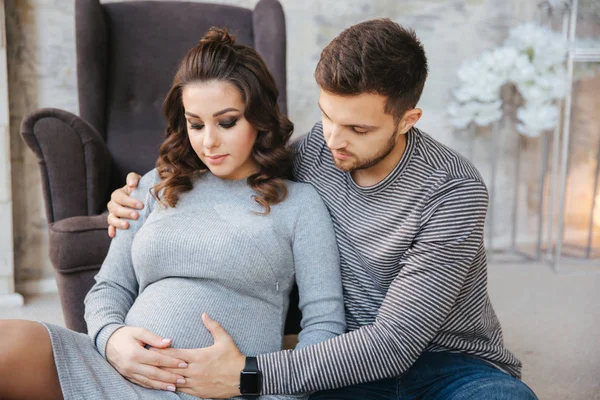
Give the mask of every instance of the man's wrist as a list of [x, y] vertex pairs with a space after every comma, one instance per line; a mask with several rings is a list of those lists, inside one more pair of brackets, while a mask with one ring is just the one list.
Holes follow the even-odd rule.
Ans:
[[241, 394], [248, 399], [253, 399], [260, 394], [262, 386], [262, 374], [258, 367], [258, 365], [256, 357], [250, 357], [246, 356], [244, 368], [240, 373], [240, 380], [239, 389]]

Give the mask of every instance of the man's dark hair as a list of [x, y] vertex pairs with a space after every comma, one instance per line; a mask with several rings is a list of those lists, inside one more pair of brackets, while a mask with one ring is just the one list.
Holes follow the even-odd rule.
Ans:
[[330, 43], [322, 52], [315, 74], [317, 82], [324, 91], [339, 95], [356, 95], [364, 93], [378, 94], [386, 97], [385, 113], [391, 114], [398, 122], [406, 111], [415, 107], [421, 95], [428, 72], [427, 61], [423, 46], [412, 29], [407, 29], [388, 19], [376, 19], [360, 23], [345, 30]]

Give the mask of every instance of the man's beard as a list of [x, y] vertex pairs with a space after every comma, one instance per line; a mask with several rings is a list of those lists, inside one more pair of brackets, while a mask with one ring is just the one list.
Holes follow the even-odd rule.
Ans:
[[344, 165], [344, 162], [336, 159], [335, 157], [333, 158], [335, 166], [339, 169], [346, 172], [350, 172], [358, 170], [362, 170], [370, 168], [374, 166], [380, 162], [390, 154], [394, 149], [396, 145], [396, 140], [399, 133], [398, 132], [397, 125], [395, 132], [386, 143], [385, 147], [380, 150], [376, 155], [365, 160], [357, 160], [353, 162], [349, 165]]

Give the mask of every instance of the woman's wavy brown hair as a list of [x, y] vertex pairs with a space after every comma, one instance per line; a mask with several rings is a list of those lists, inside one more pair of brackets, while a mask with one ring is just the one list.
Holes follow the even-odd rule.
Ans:
[[156, 166], [161, 181], [153, 187], [153, 194], [161, 203], [173, 207], [177, 204], [180, 194], [192, 190], [192, 179], [200, 171], [207, 170], [206, 166], [195, 153], [188, 138], [187, 127], [182, 100], [182, 90], [186, 85], [197, 82], [217, 81], [228, 82], [234, 85], [240, 92], [245, 105], [244, 116], [258, 131], [256, 140], [250, 155], [259, 167], [259, 171], [247, 178], [247, 182], [257, 193], [255, 200], [265, 208], [265, 214], [270, 213], [270, 206], [279, 203], [287, 197], [287, 189], [284, 179], [291, 176], [292, 152], [286, 145], [293, 131], [293, 125], [280, 110], [277, 102], [279, 94], [275, 81], [262, 59], [254, 49], [244, 45], [235, 44], [235, 37], [225, 30], [212, 27], [196, 46], [187, 53], [176, 72], [172, 86], [164, 102], [164, 110], [167, 120], [166, 138], [161, 146]]

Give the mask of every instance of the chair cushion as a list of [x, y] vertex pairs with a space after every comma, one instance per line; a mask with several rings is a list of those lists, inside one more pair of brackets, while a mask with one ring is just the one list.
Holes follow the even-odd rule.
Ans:
[[96, 216], [79, 216], [69, 218], [50, 224], [49, 229], [50, 259], [55, 269], [61, 273], [74, 273], [94, 269], [98, 269], [98, 265], [103, 263], [108, 251], [111, 239], [107, 233], [107, 218], [108, 210], [104, 213]]

